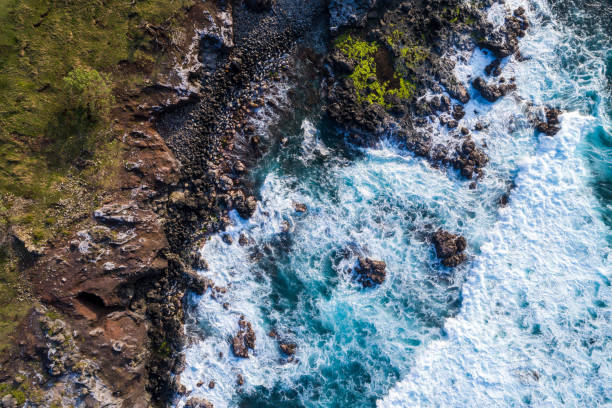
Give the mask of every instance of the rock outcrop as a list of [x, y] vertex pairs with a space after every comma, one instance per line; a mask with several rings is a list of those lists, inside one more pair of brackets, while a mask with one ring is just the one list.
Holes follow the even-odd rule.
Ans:
[[512, 15], [506, 17], [503, 25], [497, 28], [493, 29], [490, 24], [485, 25], [483, 30], [478, 33], [479, 38], [478, 43], [481, 47], [486, 48], [492, 51], [496, 57], [503, 58], [511, 55], [518, 51], [519, 38], [524, 37], [529, 26], [529, 24], [525, 16], [525, 11], [521, 6], [514, 11]]
[[238, 323], [239, 329], [236, 335], [232, 339], [232, 349], [233, 353], [236, 357], [247, 358], [249, 357], [249, 349], [254, 350], [255, 346], [256, 336], [253, 330], [250, 322], [246, 321], [244, 316], [241, 316]]
[[561, 110], [556, 108], [552, 108], [544, 107], [544, 120], [538, 120], [536, 125], [536, 129], [540, 132], [545, 134], [549, 136], [553, 136], [560, 130], [560, 126], [559, 115], [561, 114]]
[[500, 98], [504, 96], [511, 91], [516, 90], [516, 85], [512, 83], [488, 84], [483, 78], [479, 77], [473, 81], [473, 85], [475, 89], [479, 91], [482, 96], [489, 102], [495, 102]]
[[384, 282], [386, 275], [386, 262], [363, 257], [359, 257], [354, 272], [357, 276], [357, 281], [362, 284], [363, 287], [371, 287], [375, 285], [379, 285]]
[[281, 341], [280, 343], [279, 341], [279, 347], [283, 353], [289, 356], [290, 356], [294, 355], [297, 349], [297, 344], [293, 342], [285, 342]]
[[432, 238], [434, 243], [437, 256], [443, 265], [449, 267], [455, 267], [464, 262], [467, 258], [467, 256], [464, 252], [467, 246], [467, 242], [464, 237], [445, 231], [440, 229], [434, 233]]

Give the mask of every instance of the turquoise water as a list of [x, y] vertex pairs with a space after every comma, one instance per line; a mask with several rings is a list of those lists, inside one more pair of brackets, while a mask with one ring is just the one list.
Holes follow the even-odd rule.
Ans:
[[[476, 97], [466, 106], [465, 126], [471, 127], [478, 120], [490, 123], [487, 131], [473, 134], [477, 144], [485, 143], [491, 160], [485, 177], [474, 191], [453, 171], [437, 169], [384, 141], [373, 149], [350, 148], [322, 121], [316, 108], [296, 111], [270, 133], [288, 139], [266, 158], [255, 176], [260, 186], [260, 206], [248, 222], [233, 214], [234, 225], [226, 231], [234, 238], [231, 246], [215, 235], [201, 248], [210, 270], [200, 272], [228, 290], [225, 294], [190, 298], [188, 329], [196, 337], [186, 351], [187, 368], [180, 378], [188, 390], [222, 407], [590, 406], [605, 406], [612, 399], [610, 251], [611, 186], [610, 58], [609, 3], [555, 3], [508, 1], [509, 6], [525, 5], [533, 26], [520, 50], [532, 59], [524, 63], [504, 62], [504, 75], [517, 77], [518, 93], [491, 104]], [[440, 266], [426, 236], [439, 227], [464, 235], [468, 242], [469, 262], [453, 271]], [[526, 101], [563, 107], [562, 130], [553, 138], [534, 134], [524, 114]], [[360, 253], [387, 262], [387, 278], [381, 287], [362, 289], [349, 272]], [[238, 317], [243, 314], [252, 323], [257, 336], [255, 352], [248, 360], [232, 357], [229, 340], [238, 328]], [[491, 58], [478, 50], [456, 69], [460, 79], [479, 74]], [[267, 335], [272, 330], [299, 346], [292, 360], [281, 354], [276, 340]], [[513, 182], [509, 206], [499, 209], [497, 201]], [[498, 4], [489, 13], [494, 22], [504, 16]], [[294, 211], [294, 202], [307, 204], [305, 215]], [[249, 236], [249, 245], [239, 245], [240, 234]], [[237, 374], [244, 376], [245, 386], [236, 387]], [[214, 389], [196, 385], [216, 381]]]

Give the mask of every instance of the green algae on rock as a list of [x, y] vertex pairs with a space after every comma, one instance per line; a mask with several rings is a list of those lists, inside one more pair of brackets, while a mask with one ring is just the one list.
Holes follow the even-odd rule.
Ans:
[[354, 37], [349, 34], [344, 34], [337, 38], [335, 42], [335, 47], [347, 58], [355, 65], [353, 71], [349, 76], [357, 93], [357, 98], [359, 102], [367, 102], [371, 104], [377, 104], [387, 108], [391, 107], [391, 103], [386, 99], [390, 96], [394, 96], [401, 99], [409, 99], [413, 94], [415, 88], [413, 84], [395, 71], [390, 79], [378, 79], [382, 76], [379, 71], [377, 66], [381, 59], [376, 57], [382, 51], [379, 45], [375, 42], [368, 42]]

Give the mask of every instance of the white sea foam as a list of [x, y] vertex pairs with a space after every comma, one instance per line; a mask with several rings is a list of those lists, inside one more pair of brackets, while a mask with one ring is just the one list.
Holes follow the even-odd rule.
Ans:
[[[495, 190], [497, 181], [490, 177], [490, 185], [477, 192], [459, 187], [462, 182], [430, 166], [427, 162], [387, 146], [367, 151], [366, 158], [348, 166], [334, 166], [323, 179], [334, 187], [331, 195], [299, 185], [300, 181], [271, 172], [261, 188], [262, 199], [254, 216], [246, 222], [233, 214], [234, 225], [226, 231], [234, 238], [230, 246], [219, 235], [212, 237], [201, 251], [210, 269], [201, 273], [228, 289], [226, 294], [191, 298], [194, 308], [189, 314], [202, 335], [186, 351], [187, 368], [180, 377], [190, 394], [204, 396], [217, 407], [231, 406], [236, 396], [236, 377], [239, 372], [245, 379], [244, 391], [252, 393], [259, 384], [271, 388], [278, 381], [288, 384], [303, 376], [341, 367], [357, 358], [371, 370], [374, 381], [385, 381], [387, 367], [408, 367], [411, 356], [405, 349], [416, 347], [439, 333], [435, 326], [423, 326], [423, 320], [440, 321], [439, 314], [446, 309], [448, 293], [429, 277], [436, 261], [427, 242], [415, 240], [414, 227], [443, 221], [447, 228], [457, 231], [468, 231], [471, 237], [482, 235], [481, 226], [492, 222], [490, 203], [482, 199], [488, 188]], [[354, 264], [356, 252], [385, 260], [388, 266], [387, 280], [376, 290], [362, 292], [346, 271]], [[293, 311], [279, 311], [267, 303], [272, 290], [271, 276], [280, 273], [304, 286]], [[250, 359], [232, 357], [229, 339], [238, 331], [237, 321], [242, 314], [252, 323], [257, 335], [256, 347]], [[262, 270], [249, 259], [253, 250], [272, 251], [277, 259], [283, 257], [282, 237], [288, 225], [291, 255], [279, 272]], [[297, 362], [287, 363], [281, 354], [275, 341], [265, 334], [272, 328], [289, 335], [298, 343]], [[355, 253], [345, 259], [341, 257], [327, 274], [325, 265], [341, 248], [351, 248]], [[237, 241], [241, 233], [247, 234], [256, 244], [242, 248]], [[334, 394], [309, 403], [324, 407], [333, 402]], [[292, 208], [295, 201], [308, 206], [308, 214], [300, 215]], [[302, 325], [312, 320], [323, 328], [321, 333]], [[483, 223], [468, 224], [464, 221], [468, 212]], [[365, 329], [369, 343], [376, 346], [376, 352], [363, 344]], [[217, 385], [211, 390], [205, 386], [213, 379]], [[310, 388], [301, 398], [308, 402]], [[400, 314], [397, 309], [398, 304], [404, 304]], [[324, 181], [317, 187], [327, 189]], [[375, 363], [382, 358], [387, 364]], [[227, 311], [222, 305], [229, 302]]]
[[437, 341], [420, 351], [413, 371], [380, 402], [379, 407], [408, 406], [519, 406], [533, 404], [537, 406], [598, 406], [610, 397], [612, 372], [610, 343], [611, 328], [609, 311], [600, 306], [610, 302], [610, 251], [605, 240], [607, 231], [596, 213], [591, 191], [583, 184], [587, 176], [584, 165], [575, 152], [579, 140], [589, 128], [589, 118], [567, 113], [563, 118], [563, 130], [554, 138], [543, 137], [535, 157], [524, 160], [516, 181], [517, 187], [507, 208], [500, 211], [500, 219], [489, 235], [464, 288], [464, 300], [460, 316], [447, 322], [448, 339]]
[[320, 141], [317, 128], [313, 124], [309, 119], [305, 119], [301, 125], [301, 129], [303, 133], [303, 140], [301, 144], [301, 148], [303, 155], [305, 161], [309, 160], [319, 155], [326, 156], [330, 154], [329, 149]]

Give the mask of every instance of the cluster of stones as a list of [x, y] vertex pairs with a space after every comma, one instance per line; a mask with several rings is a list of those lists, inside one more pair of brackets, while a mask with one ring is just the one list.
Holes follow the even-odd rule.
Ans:
[[232, 339], [232, 349], [233, 353], [236, 357], [247, 358], [249, 357], [249, 349], [254, 350], [255, 346], [256, 336], [253, 330], [250, 322], [246, 321], [244, 316], [241, 316], [238, 322], [239, 329], [236, 335]]

